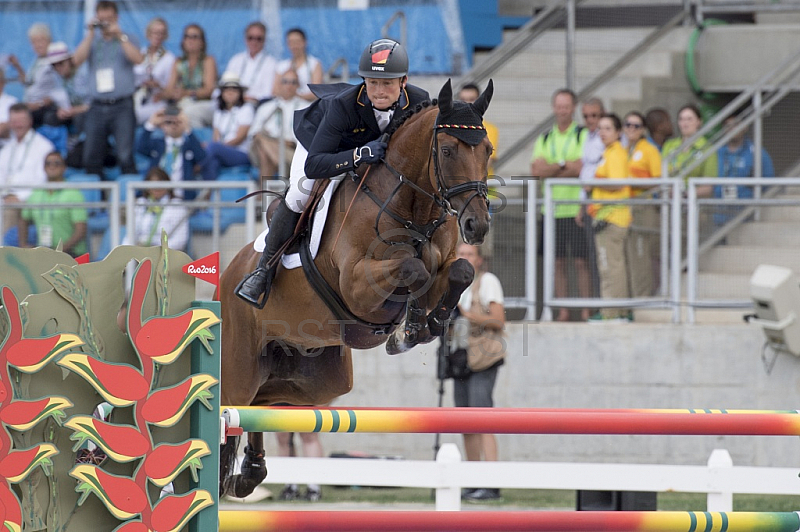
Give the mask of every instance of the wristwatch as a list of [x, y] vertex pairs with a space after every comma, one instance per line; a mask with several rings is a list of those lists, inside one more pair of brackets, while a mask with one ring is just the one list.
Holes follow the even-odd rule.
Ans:
[[122, 43], [126, 43], [129, 42], [129, 37], [125, 34], [124, 33], [120, 35], [119, 39]]
[[566, 161], [562, 159], [562, 160], [559, 161], [558, 164], [560, 168], [560, 169], [564, 170], [566, 166]]

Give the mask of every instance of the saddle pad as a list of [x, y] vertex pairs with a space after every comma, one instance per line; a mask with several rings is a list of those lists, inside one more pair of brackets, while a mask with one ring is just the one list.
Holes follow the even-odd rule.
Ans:
[[[311, 235], [310, 250], [313, 258], [316, 258], [333, 193], [341, 180], [331, 180], [323, 195], [322, 201], [318, 204], [318, 209], [313, 218], [313, 225]], [[282, 263], [285, 269], [292, 269], [303, 266], [302, 265], [299, 253], [293, 253], [282, 256]], [[263, 252], [265, 248], [265, 240], [270, 228], [266, 228], [254, 241], [254, 249], [259, 252]]]

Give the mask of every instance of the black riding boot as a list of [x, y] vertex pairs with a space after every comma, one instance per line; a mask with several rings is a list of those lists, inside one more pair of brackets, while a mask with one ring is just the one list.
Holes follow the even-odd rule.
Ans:
[[267, 268], [267, 263], [278, 252], [281, 247], [292, 235], [301, 215], [288, 208], [283, 200], [281, 201], [271, 220], [269, 231], [266, 240], [266, 247], [259, 260], [257, 268], [243, 279], [235, 289], [235, 294], [242, 299], [260, 309], [264, 307], [269, 295], [271, 285], [277, 270], [277, 264], [271, 268]]

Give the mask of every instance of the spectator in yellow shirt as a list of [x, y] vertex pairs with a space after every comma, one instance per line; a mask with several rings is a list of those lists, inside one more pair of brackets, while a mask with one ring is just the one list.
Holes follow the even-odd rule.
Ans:
[[[604, 204], [590, 204], [588, 211], [592, 217], [595, 230], [597, 265], [601, 284], [600, 291], [602, 298], [629, 298], [627, 259], [625, 250], [631, 219], [631, 210], [629, 205]], [[629, 159], [627, 151], [620, 142], [622, 123], [616, 114], [606, 114], [600, 120], [598, 127], [601, 139], [606, 147], [601, 161], [596, 170], [596, 179], [624, 179], [629, 177]], [[607, 187], [593, 187], [591, 191], [592, 199], [604, 200], [627, 199], [631, 197], [631, 186], [609, 186]], [[592, 317], [589, 321], [629, 321], [629, 308], [603, 308], [598, 315]]]

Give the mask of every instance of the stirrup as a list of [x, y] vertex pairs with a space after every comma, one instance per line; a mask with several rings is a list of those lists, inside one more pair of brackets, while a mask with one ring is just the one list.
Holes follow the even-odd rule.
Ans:
[[[234, 291], [237, 296], [243, 300], [259, 309], [263, 309], [267, 301], [267, 295], [265, 289], [267, 283], [269, 272], [263, 268], [257, 268], [255, 270], [243, 278]], [[258, 282], [259, 286], [254, 285], [257, 281], [253, 279], [263, 277], [263, 282]]]

